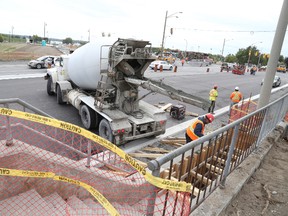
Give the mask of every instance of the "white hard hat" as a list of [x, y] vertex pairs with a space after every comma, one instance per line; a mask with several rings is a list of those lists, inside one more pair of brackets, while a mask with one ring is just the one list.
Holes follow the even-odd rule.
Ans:
[[237, 85], [235, 88], [236, 91], [239, 91], [239, 87]]

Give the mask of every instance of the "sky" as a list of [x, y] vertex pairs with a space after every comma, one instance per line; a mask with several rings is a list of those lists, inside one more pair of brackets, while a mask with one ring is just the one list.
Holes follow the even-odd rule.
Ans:
[[[161, 47], [166, 11], [168, 11], [164, 47], [168, 48], [217, 54], [236, 54], [239, 49], [254, 45], [263, 53], [270, 53], [273, 40], [283, 2], [283, 0], [208, 0], [204, 1], [186, 0], [177, 1], [167, 0], [124, 0], [51, 0], [47, 1], [25, 0], [0, 0], [0, 33], [11, 34], [13, 29], [13, 34], [44, 36], [44, 25], [46, 37], [63, 39], [70, 37], [74, 40], [88, 40], [90, 30], [90, 40], [95, 41], [104, 34], [117, 38], [132, 38], [150, 41], [153, 47]], [[288, 56], [288, 39], [284, 39], [281, 55]], [[169, 34], [173, 27], [173, 35]]]

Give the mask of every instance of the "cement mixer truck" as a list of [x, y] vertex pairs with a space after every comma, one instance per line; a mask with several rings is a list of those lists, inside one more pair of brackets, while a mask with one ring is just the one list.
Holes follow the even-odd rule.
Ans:
[[83, 125], [86, 129], [98, 128], [100, 136], [108, 140], [116, 145], [120, 145], [132, 140], [152, 136], [156, 136], [164, 133], [167, 119], [165, 112], [146, 102], [139, 95], [138, 88], [140, 86], [153, 92], [161, 93], [170, 97], [205, 109], [209, 105], [208, 101], [203, 100], [194, 96], [161, 84], [162, 83], [150, 80], [144, 76], [144, 74], [150, 63], [156, 59], [152, 54], [152, 49], [151, 45], [148, 41], [129, 39], [119, 39], [111, 43], [102, 39], [94, 43], [89, 43], [77, 49], [71, 55], [63, 56], [59, 66], [48, 70], [45, 79], [47, 79], [47, 91], [48, 95], [56, 95], [57, 103], [62, 104], [70, 104], [79, 110], [80, 117]]

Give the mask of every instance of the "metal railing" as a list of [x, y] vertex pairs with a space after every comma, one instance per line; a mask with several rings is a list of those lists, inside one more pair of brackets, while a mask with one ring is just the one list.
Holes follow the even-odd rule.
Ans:
[[14, 108], [21, 110], [19, 107], [20, 106], [24, 112], [28, 112], [29, 110], [33, 113], [48, 117], [53, 118], [55, 118], [37, 108], [22, 100], [18, 98], [11, 98], [9, 99], [0, 99], [0, 105], [1, 105], [6, 108], [16, 109]]
[[[97, 154], [93, 156], [92, 153], [92, 146], [95, 146], [95, 143], [91, 143], [91, 140], [87, 139], [87, 144], [88, 142], [87, 148], [84, 152], [72, 146], [70, 146], [71, 144], [72, 143], [60, 141], [56, 139], [57, 135], [57, 129], [55, 129], [54, 133], [47, 136], [45, 133], [41, 133], [38, 131], [28, 126], [22, 125], [26, 130], [31, 132], [40, 134], [41, 136], [45, 137], [50, 140], [50, 142], [60, 146], [64, 148], [68, 151], [72, 152], [82, 158], [87, 158], [87, 161], [85, 166], [89, 168], [91, 165], [92, 161], [102, 161], [100, 162], [104, 164], [104, 154], [102, 154], [103, 159], [99, 158], [98, 158]], [[40, 115], [45, 116], [51, 118], [55, 118], [50, 115], [37, 108], [26, 102], [18, 98], [11, 98], [7, 99], [0, 99], [0, 106], [1, 108], [1, 104], [4, 108], [10, 109], [21, 110], [25, 112], [29, 112]], [[10, 116], [6, 116], [6, 123], [5, 127], [7, 128], [6, 133], [6, 145], [10, 147], [13, 143], [13, 136], [12, 129], [13, 125], [10, 120]], [[115, 154], [110, 153], [112, 154], [111, 158], [116, 158]]]
[[[228, 175], [237, 167], [259, 146], [261, 142], [283, 119], [288, 110], [288, 94], [287, 94], [266, 106], [251, 113], [211, 133], [185, 145], [148, 163], [148, 167], [152, 172], [152, 174], [158, 177], [164, 171], [168, 172], [168, 179], [175, 179], [191, 183], [192, 187], [192, 193], [184, 197], [190, 200], [190, 213], [202, 203], [218, 186], [225, 187], [225, 181]], [[153, 205], [149, 205], [151, 209], [148, 209], [147, 215], [153, 215]], [[150, 204], [155, 203], [155, 197], [150, 197]], [[167, 197], [171, 191], [165, 191]], [[177, 200], [177, 195], [174, 201], [176, 206]], [[177, 169], [174, 168], [177, 164]]]

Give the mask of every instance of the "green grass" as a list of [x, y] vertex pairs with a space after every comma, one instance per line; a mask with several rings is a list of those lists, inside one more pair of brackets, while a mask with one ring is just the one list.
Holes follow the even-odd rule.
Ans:
[[4, 53], [8, 52], [12, 52], [15, 51], [15, 50], [23, 47], [26, 46], [26, 43], [0, 43], [0, 52], [4, 52]]

